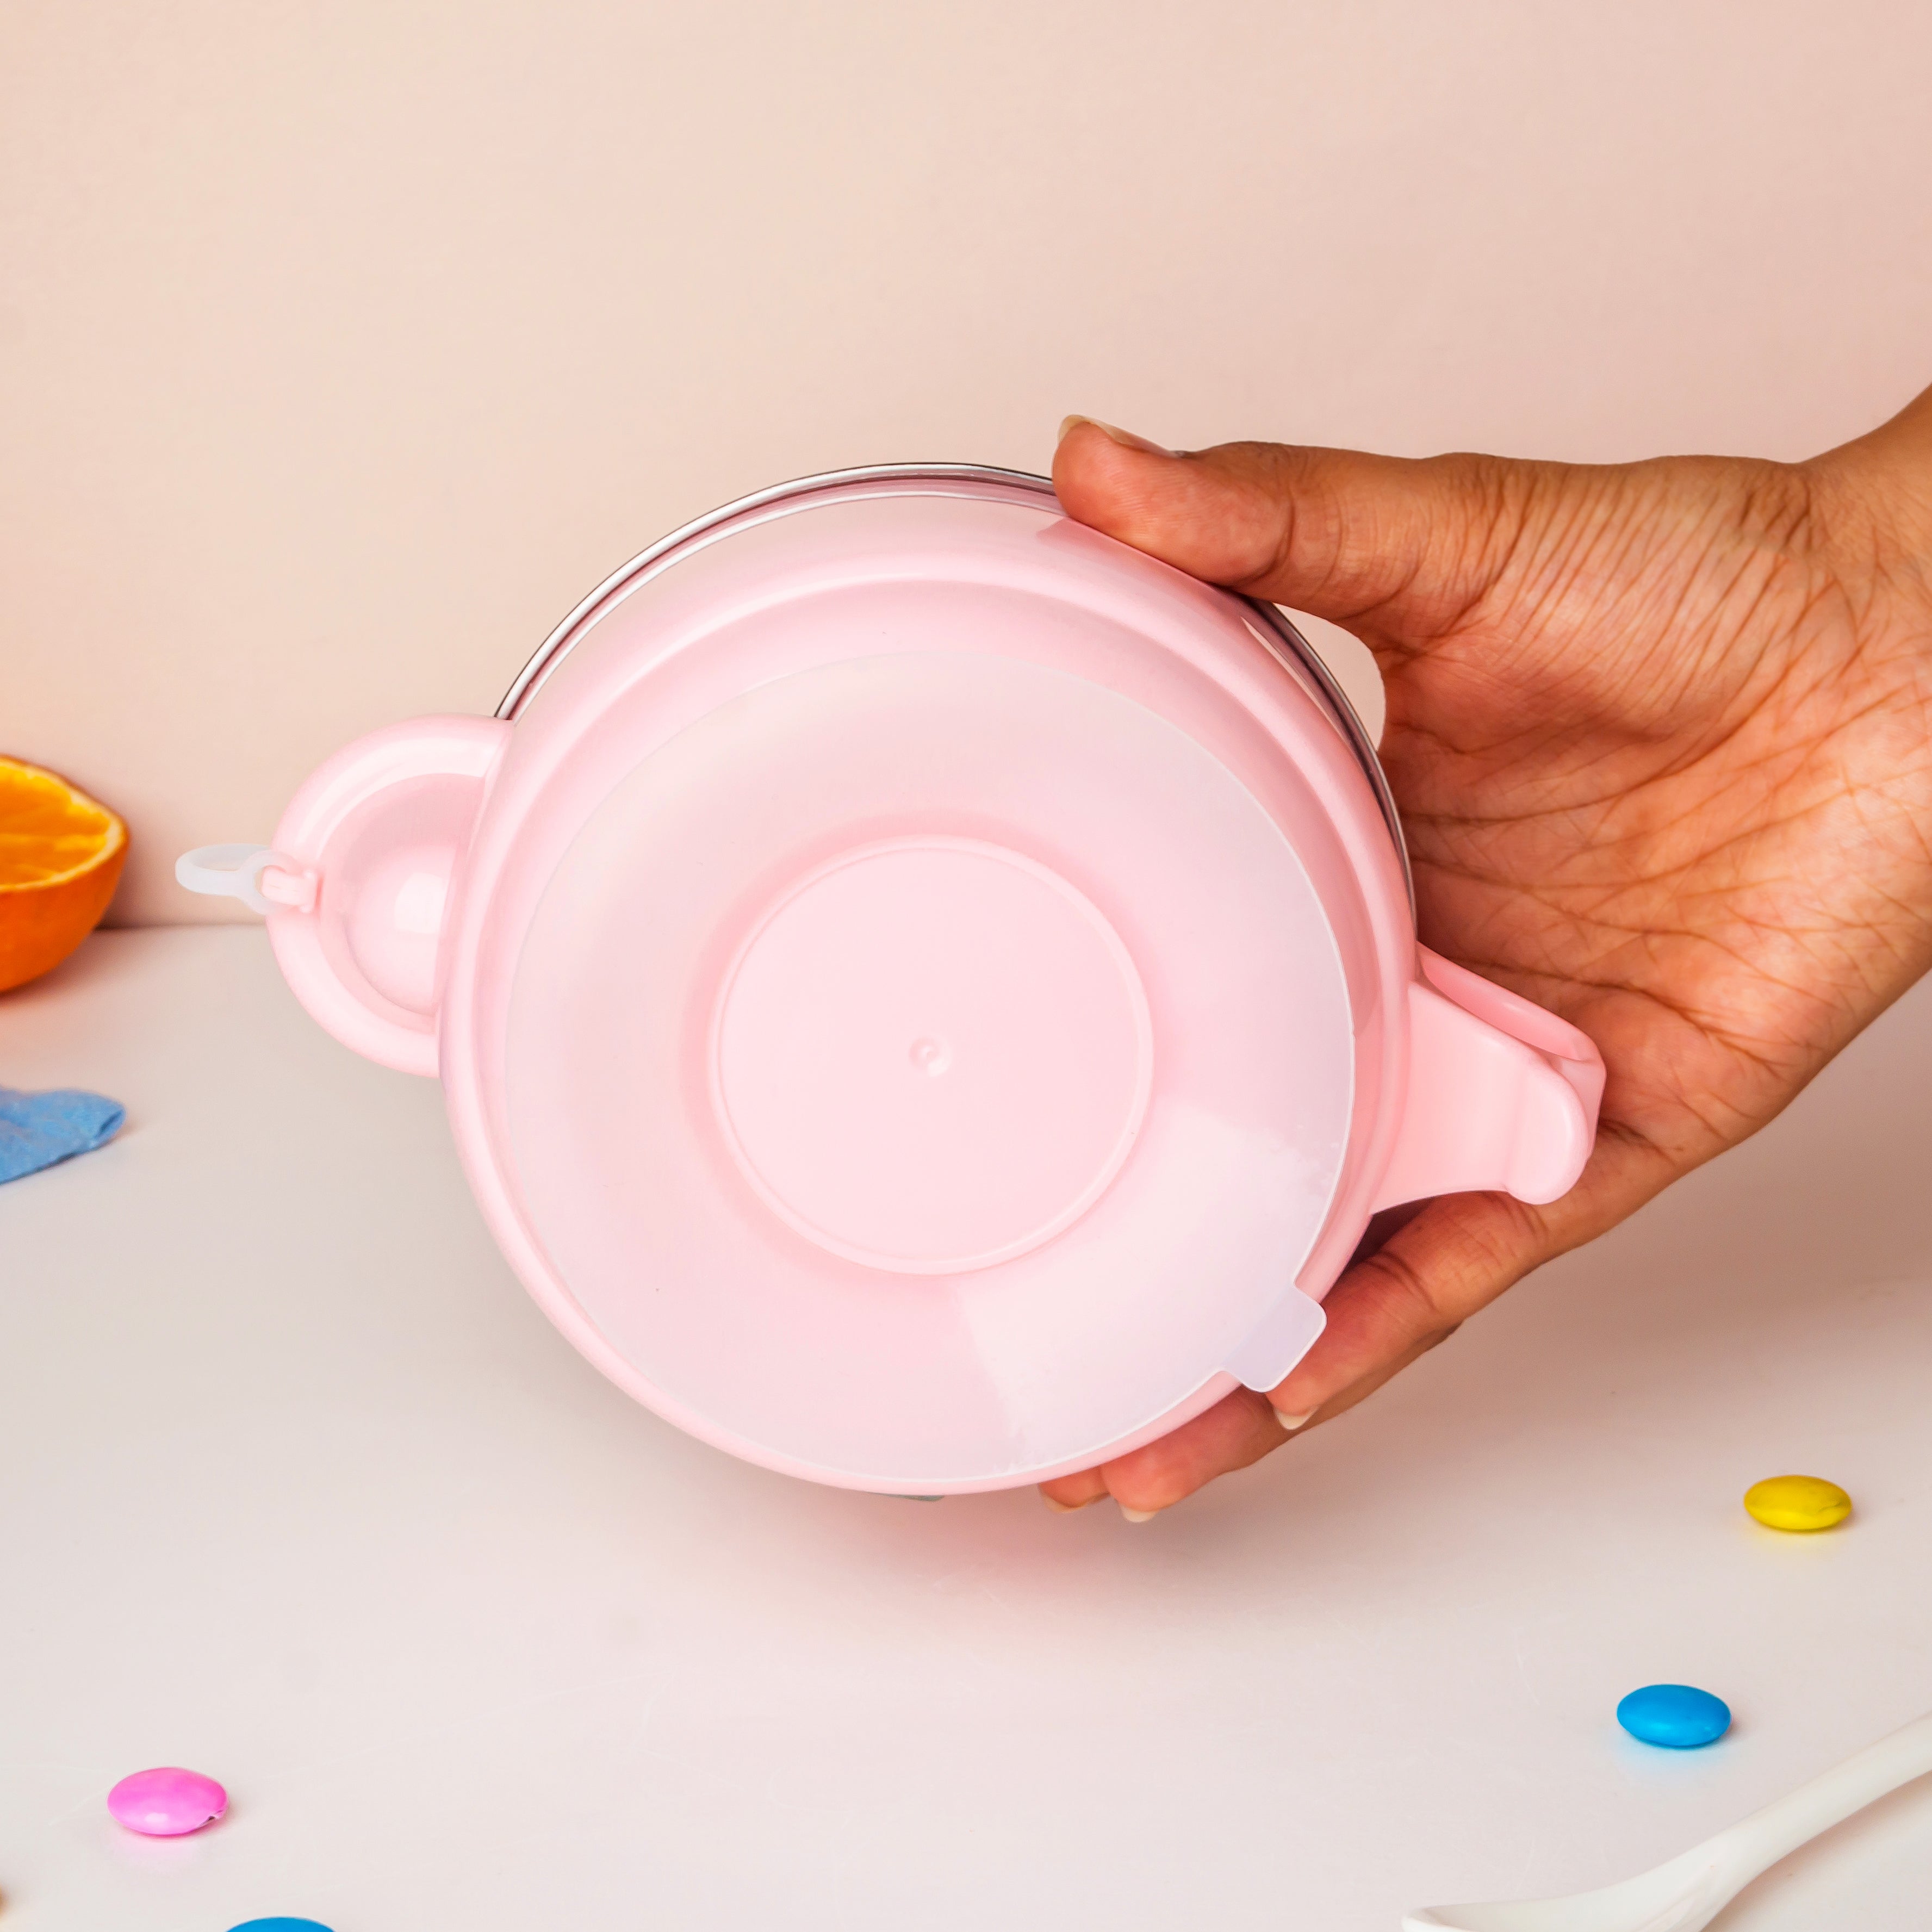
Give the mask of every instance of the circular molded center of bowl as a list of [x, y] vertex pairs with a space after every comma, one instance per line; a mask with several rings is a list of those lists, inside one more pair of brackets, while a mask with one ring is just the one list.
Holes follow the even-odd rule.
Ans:
[[1100, 1197], [1126, 1158], [1145, 1112], [1153, 1068], [1148, 1005], [1131, 957], [1098, 909], [1060, 876], [1012, 850], [968, 839], [920, 837], [865, 846], [807, 875], [767, 912], [727, 974], [715, 1022], [715, 1096], [728, 1141], [752, 1186], [787, 1222], [835, 1254], [892, 1271], [940, 1274], [986, 1266], [1021, 1255], [1065, 1229]]

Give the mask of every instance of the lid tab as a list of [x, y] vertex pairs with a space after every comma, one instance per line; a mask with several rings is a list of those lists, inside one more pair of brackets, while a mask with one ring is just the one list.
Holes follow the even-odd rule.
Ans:
[[1309, 1352], [1325, 1328], [1325, 1314], [1321, 1304], [1290, 1286], [1226, 1364], [1227, 1371], [1250, 1390], [1264, 1394], [1279, 1385]]

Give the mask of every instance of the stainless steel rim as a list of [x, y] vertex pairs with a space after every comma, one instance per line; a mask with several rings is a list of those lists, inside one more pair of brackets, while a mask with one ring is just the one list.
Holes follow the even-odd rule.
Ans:
[[801, 495], [856, 483], [878, 481], [994, 482], [1052, 494], [1051, 480], [1030, 474], [973, 464], [872, 465], [826, 472], [770, 487], [722, 506], [676, 529], [622, 566], [580, 602], [546, 638], [511, 686], [494, 715], [512, 722], [536, 685], [568, 650], [575, 635], [606, 602], [692, 541], [742, 516]]
[[[961, 463], [871, 465], [819, 474], [768, 488], [718, 508], [668, 534], [620, 567], [582, 600], [548, 636], [514, 682], [495, 712], [499, 718], [512, 722], [533, 692], [603, 606], [694, 541], [749, 513], [807, 494], [863, 482], [992, 483], [1053, 498], [1052, 480], [1031, 472]], [[1309, 676], [1343, 730], [1376, 796], [1399, 859], [1412, 916], [1414, 908], [1413, 880], [1400, 818], [1373, 742], [1332, 672], [1282, 610], [1260, 599], [1243, 598], [1259, 621], [1271, 648]]]
[[1374, 793], [1396, 852], [1413, 924], [1416, 912], [1413, 877], [1400, 816], [1375, 743], [1334, 674], [1282, 609], [1263, 600], [1244, 596], [1244, 601], [1296, 664], [1305, 669], [1317, 684], [1343, 729]]

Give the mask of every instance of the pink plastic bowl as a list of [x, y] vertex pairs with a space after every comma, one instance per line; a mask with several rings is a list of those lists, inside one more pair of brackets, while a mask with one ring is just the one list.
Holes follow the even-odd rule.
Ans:
[[441, 1078], [466, 1169], [497, 1240], [551, 1319], [603, 1372], [664, 1417], [736, 1455], [822, 1482], [926, 1495], [1034, 1482], [1157, 1436], [1240, 1384], [1275, 1386], [1321, 1331], [1321, 1302], [1376, 1209], [1444, 1191], [1495, 1188], [1544, 1202], [1572, 1185], [1592, 1145], [1602, 1064], [1576, 1030], [1417, 946], [1399, 830], [1371, 746], [1326, 672], [1279, 613], [1203, 585], [1066, 519], [1042, 480], [980, 469], [850, 472], [766, 492], [679, 532], [603, 584], [544, 645], [494, 719], [433, 718], [377, 732], [330, 759], [299, 790], [268, 848], [216, 848], [183, 861], [184, 880], [263, 906], [276, 955], [298, 997], [338, 1039], [388, 1066]]

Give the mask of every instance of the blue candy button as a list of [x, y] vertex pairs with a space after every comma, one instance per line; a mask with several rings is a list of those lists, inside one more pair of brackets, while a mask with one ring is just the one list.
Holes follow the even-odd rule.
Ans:
[[1640, 1741], [1658, 1747], [1681, 1750], [1701, 1748], [1719, 1739], [1730, 1727], [1732, 1715], [1728, 1706], [1714, 1695], [1690, 1686], [1654, 1684], [1630, 1693], [1616, 1706], [1617, 1720], [1627, 1732]]
[[230, 1928], [229, 1932], [330, 1932], [330, 1928], [309, 1918], [284, 1916], [254, 1918]]

